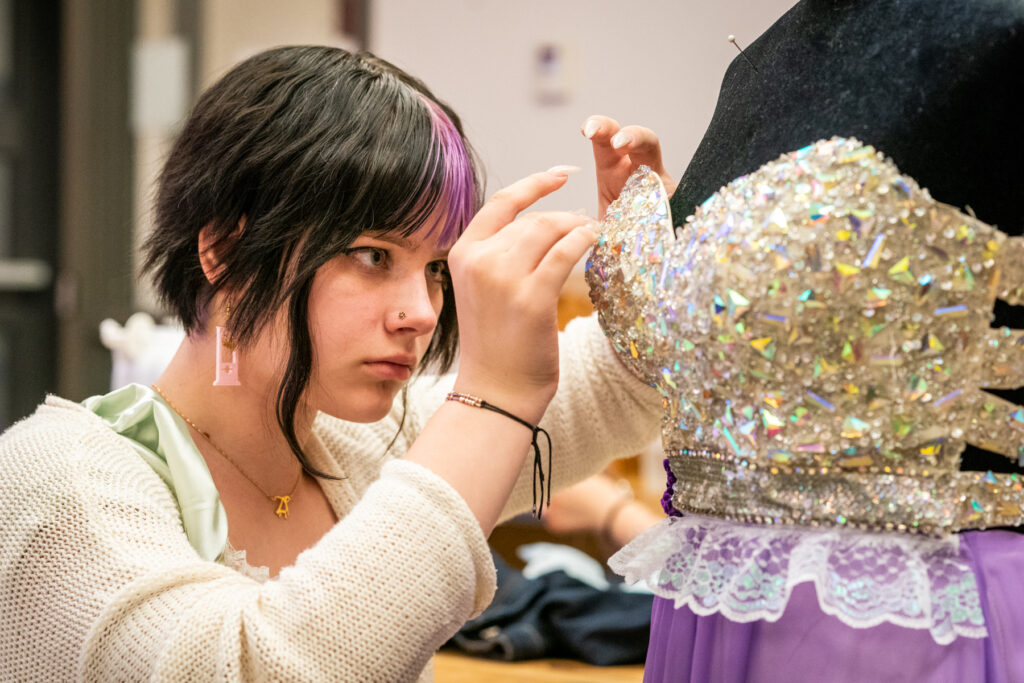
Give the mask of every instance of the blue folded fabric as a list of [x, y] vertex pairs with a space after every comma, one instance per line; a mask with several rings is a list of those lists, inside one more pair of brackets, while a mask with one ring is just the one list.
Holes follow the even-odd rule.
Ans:
[[625, 591], [615, 582], [603, 589], [587, 584], [559, 570], [528, 579], [492, 552], [497, 570], [498, 585], [494, 600], [479, 617], [467, 622], [447, 644], [468, 654], [493, 659], [512, 661], [550, 657], [574, 659], [597, 665], [610, 665], [643, 663], [646, 655], [650, 626], [652, 595]]

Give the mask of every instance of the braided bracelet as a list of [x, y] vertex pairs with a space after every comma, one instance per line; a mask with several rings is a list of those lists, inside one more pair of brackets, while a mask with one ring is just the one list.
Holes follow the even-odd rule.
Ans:
[[[446, 400], [456, 401], [463, 404], [492, 411], [505, 416], [521, 424], [530, 429], [532, 434], [531, 445], [534, 451], [533, 472], [533, 494], [532, 513], [536, 519], [541, 519], [543, 507], [546, 503], [550, 507], [550, 496], [551, 490], [550, 483], [552, 455], [552, 449], [551, 438], [547, 431], [524, 420], [476, 396], [452, 391], [447, 394]], [[548, 468], [548, 476], [545, 501], [545, 477], [538, 438], [538, 434], [543, 434], [547, 442]], [[540, 502], [538, 506], [538, 487], [540, 491]]]

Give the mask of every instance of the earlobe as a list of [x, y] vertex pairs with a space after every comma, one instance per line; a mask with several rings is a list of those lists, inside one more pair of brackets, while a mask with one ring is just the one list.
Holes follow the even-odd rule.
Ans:
[[[200, 230], [197, 247], [200, 263], [207, 281], [214, 285], [220, 277], [224, 267], [219, 253], [224, 247], [227, 240], [217, 240], [213, 235], [212, 224], [208, 224]], [[230, 238], [232, 240], [240, 236], [245, 224], [245, 216], [239, 219], [237, 228], [232, 234]]]

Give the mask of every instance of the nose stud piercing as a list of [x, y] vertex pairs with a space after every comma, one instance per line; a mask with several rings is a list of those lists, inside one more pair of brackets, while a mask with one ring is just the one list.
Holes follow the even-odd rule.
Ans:
[[398, 317], [400, 320], [404, 320], [406, 317], [406, 313], [401, 311], [398, 313]]

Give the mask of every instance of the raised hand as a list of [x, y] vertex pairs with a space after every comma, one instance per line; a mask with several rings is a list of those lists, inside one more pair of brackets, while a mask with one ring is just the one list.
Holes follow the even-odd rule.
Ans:
[[632, 125], [623, 127], [615, 120], [605, 116], [595, 115], [588, 118], [581, 128], [582, 134], [591, 141], [595, 160], [598, 195], [598, 217], [603, 219], [608, 204], [616, 198], [630, 175], [641, 165], [647, 165], [660, 176], [669, 195], [674, 191], [676, 183], [664, 167], [659, 139], [653, 131], [645, 127]]
[[557, 167], [549, 171], [533, 174], [497, 192], [481, 209], [448, 255], [459, 319], [460, 341], [460, 365], [455, 390], [479, 396], [534, 423], [538, 421], [557, 387], [558, 369], [557, 324], [556, 308], [559, 292], [574, 265], [596, 239], [591, 221], [575, 213], [550, 211], [518, 214], [565, 183], [570, 169]]

